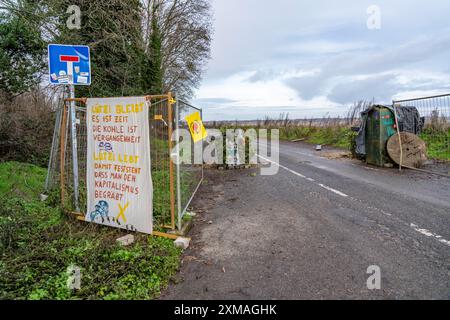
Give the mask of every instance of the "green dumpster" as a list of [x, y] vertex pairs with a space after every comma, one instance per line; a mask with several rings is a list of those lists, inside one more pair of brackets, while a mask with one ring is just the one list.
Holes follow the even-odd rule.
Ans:
[[375, 106], [367, 113], [366, 124], [366, 134], [365, 138], [366, 148], [366, 163], [379, 166], [389, 166], [393, 164], [388, 155], [386, 148], [389, 138], [396, 133], [395, 119], [395, 115], [390, 109], [383, 106]]

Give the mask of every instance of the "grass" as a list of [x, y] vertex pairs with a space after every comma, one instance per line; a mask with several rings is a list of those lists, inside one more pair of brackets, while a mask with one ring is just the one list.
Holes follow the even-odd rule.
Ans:
[[[7, 195], [9, 192], [29, 198], [30, 194], [34, 195], [38, 194], [42, 189], [46, 173], [45, 170], [39, 167], [23, 163], [13, 162], [1, 163], [0, 172], [0, 195]], [[19, 171], [20, 175], [16, 175]]]
[[[123, 231], [97, 225], [78, 222], [63, 214], [59, 207], [58, 193], [51, 194], [45, 202], [39, 201], [39, 195], [45, 179], [46, 170], [32, 165], [14, 162], [0, 163], [0, 299], [156, 299], [179, 267], [180, 250], [175, 248], [171, 240], [135, 234], [135, 243], [128, 247], [120, 247], [115, 240], [125, 234]], [[69, 275], [67, 271], [70, 266], [78, 266], [81, 270], [81, 290], [71, 291], [67, 285]]]
[[449, 145], [450, 141], [450, 130], [447, 131], [447, 135], [445, 135], [445, 132], [441, 132], [437, 133], [430, 130], [425, 129], [423, 133], [419, 136], [426, 142], [428, 157], [432, 159], [436, 159], [441, 160], [450, 161], [450, 149]]
[[[153, 193], [153, 215], [156, 229], [159, 226], [170, 224], [171, 217], [170, 206], [171, 208], [170, 195], [170, 185], [169, 162], [169, 148], [168, 141], [164, 139], [153, 138], [151, 141], [152, 155], [152, 171]], [[180, 176], [180, 189], [182, 208], [187, 203], [200, 180], [198, 172], [185, 170], [184, 165], [181, 165]], [[177, 181], [177, 172], [174, 164], [174, 181]], [[175, 219], [178, 220], [178, 216], [176, 215]], [[186, 167], [189, 169], [190, 165]]]
[[279, 129], [279, 138], [282, 140], [289, 140], [304, 139], [304, 141], [313, 144], [317, 144], [333, 146], [350, 150], [353, 144], [353, 140], [356, 134], [352, 131], [349, 123], [353, 123], [353, 120], [342, 118], [329, 118], [325, 117], [321, 119], [299, 120], [292, 120], [288, 118], [288, 114], [281, 114], [278, 119], [272, 119], [268, 117], [263, 121], [259, 120], [252, 124], [239, 125], [238, 120], [234, 123], [216, 123], [211, 127], [218, 128], [223, 132], [227, 129], [241, 129], [245, 130], [250, 129], [267, 129], [270, 137], [270, 129]]
[[[279, 119], [272, 120], [268, 118], [263, 122], [257, 121], [256, 125], [247, 125], [239, 126], [237, 122], [232, 125], [219, 123], [218, 126], [221, 130], [242, 128], [240, 129], [268, 129], [270, 135], [270, 129], [279, 129], [279, 136], [281, 140], [289, 140], [304, 139], [306, 143], [326, 145], [350, 150], [354, 150], [356, 133], [351, 130], [350, 121], [343, 119], [329, 119], [325, 118], [321, 119], [301, 120], [290, 120], [282, 115]], [[427, 126], [419, 136], [426, 142], [428, 158], [437, 160], [450, 161], [450, 130], [447, 128]]]
[[[351, 150], [352, 144], [356, 133], [352, 132], [350, 127], [342, 126], [312, 127], [300, 127], [296, 126], [290, 127], [280, 128], [280, 139], [287, 140], [291, 140], [304, 138], [307, 143], [327, 145]], [[426, 142], [427, 148], [427, 156], [431, 159], [450, 161], [450, 150], [449, 146], [450, 136], [450, 131], [447, 132], [447, 137], [443, 133], [436, 134], [425, 129], [423, 133], [419, 137]]]
[[[301, 126], [297, 125], [289, 126], [290, 125], [278, 127], [272, 126], [265, 128], [269, 130], [268, 134], [270, 137], [270, 129], [279, 129], [279, 136], [280, 140], [289, 140], [304, 139], [304, 141], [313, 144], [328, 145], [341, 148], [350, 149], [355, 133], [351, 131], [351, 128], [347, 126]], [[256, 127], [248, 126], [243, 126], [238, 128], [245, 130], [248, 129], [254, 129]], [[222, 132], [228, 129], [234, 129], [234, 127], [221, 127]], [[246, 158], [248, 155], [248, 150], [246, 150]], [[261, 129], [266, 127], [261, 127], [255, 129]]]
[[285, 140], [305, 139], [305, 142], [315, 144], [328, 145], [341, 148], [350, 149], [353, 139], [355, 135], [351, 130], [351, 128], [343, 126], [310, 127], [307, 126], [303, 127], [298, 126], [292, 127], [285, 127], [280, 129], [280, 139]]

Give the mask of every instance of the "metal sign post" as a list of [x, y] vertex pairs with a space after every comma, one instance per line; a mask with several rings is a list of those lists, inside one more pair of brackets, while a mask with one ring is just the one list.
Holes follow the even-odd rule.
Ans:
[[[80, 211], [79, 204], [79, 178], [78, 165], [77, 128], [78, 120], [76, 117], [75, 92], [75, 85], [90, 85], [91, 81], [90, 52], [89, 47], [85, 46], [49, 44], [48, 49], [49, 71], [49, 80], [51, 84], [68, 85], [70, 94], [70, 113], [72, 148], [73, 182], [74, 192], [74, 204], [77, 212]], [[65, 153], [65, 150], [60, 151]]]
[[73, 156], [72, 160], [73, 170], [74, 197], [74, 204], [77, 212], [81, 211], [80, 210], [79, 205], [79, 180], [78, 165], [77, 130], [76, 126], [77, 124], [76, 111], [75, 98], [75, 85], [69, 85], [70, 97], [72, 99], [70, 103], [71, 132], [72, 142], [72, 152]]

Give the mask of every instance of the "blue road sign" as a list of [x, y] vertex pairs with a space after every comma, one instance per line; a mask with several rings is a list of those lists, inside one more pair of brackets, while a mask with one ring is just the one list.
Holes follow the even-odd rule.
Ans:
[[88, 46], [66, 45], [50, 44], [48, 47], [49, 71], [49, 76], [51, 84], [91, 85], [90, 51]]

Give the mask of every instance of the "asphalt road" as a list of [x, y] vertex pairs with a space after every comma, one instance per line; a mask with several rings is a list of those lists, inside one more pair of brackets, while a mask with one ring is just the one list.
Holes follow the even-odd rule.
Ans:
[[[400, 173], [395, 169], [386, 169], [367, 166], [356, 160], [324, 158], [309, 145], [294, 143], [283, 143], [280, 148], [280, 158], [274, 165], [279, 166], [278, 174], [271, 176], [259, 176], [259, 169], [222, 171], [206, 170], [206, 180], [195, 199], [192, 207], [197, 213], [193, 230], [191, 247], [184, 253], [182, 269], [161, 299], [422, 299], [450, 299], [450, 179], [408, 171]], [[369, 266], [379, 266], [381, 273], [380, 289], [368, 290], [367, 283]], [[261, 158], [261, 163], [269, 162]]]

